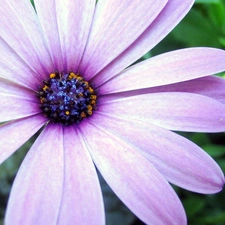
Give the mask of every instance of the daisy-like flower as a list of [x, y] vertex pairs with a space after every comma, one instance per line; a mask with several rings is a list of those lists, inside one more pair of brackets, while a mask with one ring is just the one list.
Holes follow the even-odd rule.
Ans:
[[0, 128], [0, 162], [4, 161], [35, 133], [41, 129], [40, 134], [23, 161], [13, 184], [5, 219], [5, 225], [56, 224], [105, 225], [103, 200], [95, 166], [119, 198], [146, 224], [163, 225], [175, 224], [182, 225], [186, 224], [186, 217], [181, 202], [168, 182], [198, 193], [215, 193], [222, 189], [224, 182], [224, 176], [218, 165], [201, 149], [193, 143], [171, 131], [218, 132], [225, 130], [225, 106], [220, 101], [224, 80], [211, 75], [225, 70], [225, 51], [209, 48], [194, 48], [174, 51], [157, 56], [131, 66], [137, 60], [165, 37], [184, 16], [193, 4], [193, 0], [137, 0], [99, 0], [97, 4], [95, 0], [35, 0], [35, 10], [28, 0], [1, 0], [0, 15], [0, 101], [1, 107], [0, 116], [1, 122], [5, 122]]

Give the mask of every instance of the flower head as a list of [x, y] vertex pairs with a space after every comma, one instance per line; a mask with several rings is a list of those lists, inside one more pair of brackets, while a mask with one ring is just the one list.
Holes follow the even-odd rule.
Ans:
[[[12, 1], [2, 0], [0, 11], [0, 45], [1, 49], [0, 62], [0, 86], [1, 122], [7, 122], [0, 127], [0, 140], [1, 144], [0, 163], [5, 160], [33, 135], [42, 128], [41, 133], [26, 156], [19, 170], [10, 195], [5, 221], [6, 225], [27, 224], [82, 224], [104, 225], [104, 210], [101, 192], [95, 169], [95, 165], [116, 194], [142, 220], [148, 224], [186, 224], [186, 217], [180, 201], [168, 182], [198, 193], [214, 193], [220, 191], [224, 183], [224, 176], [218, 165], [201, 149], [193, 143], [171, 131], [218, 132], [225, 130], [225, 106], [221, 102], [221, 87], [224, 87], [224, 81], [211, 75], [225, 70], [225, 51], [209, 48], [194, 48], [174, 51], [157, 56], [131, 66], [129, 66], [164, 38], [189, 10], [193, 0], [145, 0], [139, 1], [99, 0], [97, 5], [95, 0], [35, 0], [35, 10], [28, 0]], [[210, 83], [214, 85], [212, 89], [208, 89]]]

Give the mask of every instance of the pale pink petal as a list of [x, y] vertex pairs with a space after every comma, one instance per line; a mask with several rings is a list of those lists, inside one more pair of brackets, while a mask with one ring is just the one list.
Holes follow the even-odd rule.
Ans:
[[42, 117], [44, 116], [34, 116], [10, 122], [0, 126], [0, 144], [1, 148], [0, 155], [0, 164], [6, 159], [13, 153], [24, 143], [32, 136], [43, 126], [46, 121], [46, 118]]
[[196, 79], [183, 82], [176, 83], [174, 84], [161, 86], [147, 89], [130, 92], [129, 95], [142, 94], [146, 93], [163, 92], [186, 92], [195, 93], [207, 96], [221, 102], [225, 105], [225, 79], [220, 77], [214, 76], [208, 76], [206, 77], [198, 78]]
[[110, 80], [101, 87], [101, 94], [106, 94], [119, 92], [153, 87], [185, 81], [214, 74], [220, 72], [225, 71], [225, 64], [222, 62], [225, 61], [225, 51], [217, 49], [209, 48], [189, 48], [187, 49], [178, 50], [171, 52], [165, 53], [151, 58], [135, 65], [129, 68], [120, 74], [119, 74]]
[[107, 101], [107, 96], [100, 99], [101, 103], [99, 103], [99, 111], [106, 113], [110, 112], [112, 115], [145, 121], [167, 129], [180, 131], [203, 132], [220, 132], [225, 130], [225, 105], [215, 100], [208, 97], [196, 94], [179, 92], [165, 92], [163, 93], [155, 93], [115, 99]]
[[95, 125], [88, 124], [85, 126], [81, 126], [82, 132], [86, 143], [94, 161], [94, 162], [106, 181], [118, 196], [137, 216], [147, 224], [168, 225], [177, 224], [182, 225], [186, 224], [185, 214], [181, 204], [177, 196], [171, 187], [161, 175], [155, 167], [129, 145], [109, 132], [109, 131]]
[[116, 74], [117, 74], [137, 60], [152, 48], [158, 44], [180, 21], [186, 14], [190, 9], [194, 1], [192, 0], [187, 0], [183, 1], [177, 0], [169, 0], [168, 2], [161, 12], [157, 17], [145, 31], [143, 34], [120, 55], [113, 61], [108, 65], [93, 78], [93, 82], [100, 85], [109, 79]]
[[[61, 0], [55, 1], [56, 13], [56, 22], [58, 27], [59, 37], [62, 52], [62, 56], [64, 64], [65, 71], [77, 71], [86, 43], [88, 37], [93, 16], [96, 2], [96, 0]], [[46, 29], [47, 35], [50, 41], [52, 41], [52, 31], [49, 26], [54, 22], [52, 20], [50, 25], [47, 24], [44, 26], [49, 25]], [[38, 1], [38, 5], [42, 2], [46, 5], [46, 1], [42, 1]], [[46, 12], [46, 8], [41, 5], [41, 9]], [[51, 9], [51, 16], [54, 10], [54, 9]], [[43, 21], [49, 20], [49, 15], [47, 15], [48, 18]], [[54, 50], [55, 46], [53, 48], [53, 54], [55, 54]], [[48, 1], [48, 3], [52, 1]]]
[[54, 70], [62, 71], [64, 70], [62, 52], [60, 44], [59, 31], [57, 19], [56, 7], [56, 3], [55, 0], [47, 0], [49, 1], [43, 0], [35, 0], [35, 6], [40, 25], [42, 29], [44, 34], [43, 35], [44, 37], [49, 50], [50, 50], [51, 57], [53, 61], [54, 69], [52, 72], [54, 72]]
[[89, 153], [85, 145], [79, 135], [77, 131], [75, 131], [74, 127], [66, 127], [64, 130], [64, 162], [65, 166], [64, 173], [64, 182], [61, 205], [59, 216], [57, 224], [71, 224], [78, 225], [82, 224], [89, 225], [105, 225], [105, 219], [103, 202], [100, 185], [98, 179], [95, 168]]
[[3, 122], [20, 118], [31, 116], [37, 114], [41, 112], [39, 107], [38, 100], [35, 96], [28, 95], [23, 97], [7, 93], [0, 93], [1, 110], [0, 113], [0, 122]]
[[183, 188], [200, 193], [214, 193], [220, 191], [224, 184], [224, 176], [222, 171], [213, 159], [200, 148], [192, 142], [170, 131], [142, 121], [126, 119], [104, 114], [95, 115], [95, 123], [101, 124], [105, 129], [109, 130], [135, 148], [151, 162], [163, 175], [168, 181]]
[[42, 79], [40, 75], [39, 75], [34, 71], [30, 67], [4, 40], [2, 40], [0, 36], [0, 47], [1, 51], [0, 58], [0, 78], [2, 78], [12, 81], [10, 82], [15, 82], [26, 87], [30, 88], [35, 89], [41, 81]]
[[23, 224], [42, 225], [40, 224], [56, 225], [58, 218], [63, 190], [64, 165], [63, 137], [61, 126], [53, 125], [54, 126], [49, 125], [45, 128], [32, 147], [24, 159], [15, 179], [11, 192], [6, 213], [5, 225], [19, 224]]
[[138, 1], [104, 0], [97, 3], [96, 11], [94, 16], [93, 23], [90, 35], [86, 49], [80, 68], [80, 73], [85, 75], [89, 80], [92, 77], [102, 69], [109, 63], [119, 55], [137, 39], [147, 28], [153, 21], [164, 7], [167, 2], [167, 0], [156, 1], [152, 0], [146, 0]]
[[61, 71], [77, 70], [80, 61], [84, 50], [89, 33], [90, 28], [95, 7], [95, 0], [82, 1], [80, 0], [73, 1], [65, 0], [67, 1], [59, 0], [61, 1], [47, 0], [49, 1], [41, 0], [36, 0], [35, 5], [40, 23], [44, 32], [44, 36], [51, 53], [51, 56], [53, 60], [55, 69]]
[[[30, 69], [41, 76], [50, 71], [52, 71], [52, 64], [51, 59], [42, 36], [42, 32], [37, 19], [36, 13], [30, 2], [31, 1], [20, 0], [22, 1], [12, 1], [2, 0], [0, 10], [1, 17], [0, 18], [0, 35], [1, 39], [5, 41], [21, 59], [25, 64], [29, 65]], [[16, 72], [14, 76], [18, 76]], [[5, 54], [10, 54], [9, 52]], [[20, 63], [19, 61], [15, 63]]]
[[207, 76], [209, 77], [205, 77], [189, 81], [171, 85], [171, 88], [173, 88], [177, 90], [177, 91], [190, 92], [199, 94], [207, 96], [215, 99], [225, 104], [225, 79], [220, 77], [212, 76]]
[[225, 104], [225, 79], [217, 76], [206, 76], [208, 77], [204, 77], [191, 80], [167, 85], [164, 85], [156, 87], [148, 88], [137, 90], [133, 90], [121, 93], [114, 94], [106, 97], [108, 98], [106, 99], [111, 99], [111, 100], [123, 97], [123, 98], [137, 95], [141, 95], [153, 93], [164, 92], [185, 92], [194, 93], [207, 96], [216, 100], [224, 104]]
[[0, 93], [5, 93], [22, 97], [26, 99], [30, 98], [28, 99], [32, 100], [33, 99], [35, 94], [34, 91], [33, 91], [28, 88], [22, 86], [18, 84], [13, 82], [0, 77]]

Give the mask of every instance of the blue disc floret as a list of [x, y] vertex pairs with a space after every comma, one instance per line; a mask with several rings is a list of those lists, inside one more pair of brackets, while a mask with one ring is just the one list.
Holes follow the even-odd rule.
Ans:
[[83, 119], [92, 115], [93, 111], [97, 109], [96, 105], [97, 97], [96, 91], [92, 88], [88, 82], [84, 80], [84, 78], [78, 74], [73, 73], [75, 72], [63, 73], [56, 72], [50, 74], [49, 79], [44, 81], [44, 85], [38, 90], [37, 95], [40, 101], [40, 107], [43, 111], [44, 115], [49, 118], [51, 122], [56, 123], [61, 123], [66, 126], [73, 124], [79, 124]]

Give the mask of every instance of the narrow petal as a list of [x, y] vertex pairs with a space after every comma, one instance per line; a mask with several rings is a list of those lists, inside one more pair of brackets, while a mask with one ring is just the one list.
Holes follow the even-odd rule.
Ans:
[[34, 115], [40, 113], [40, 110], [38, 102], [35, 98], [35, 96], [29, 97], [31, 96], [21, 97], [16, 95], [5, 93], [0, 93], [0, 97], [1, 109], [2, 109], [0, 112], [0, 122], [3, 122], [16, 119]]
[[119, 74], [102, 86], [101, 91], [102, 94], [114, 93], [119, 92], [140, 89], [144, 88], [153, 87], [185, 81], [214, 74], [220, 72], [225, 71], [225, 64], [222, 62], [225, 61], [225, 51], [217, 49], [209, 48], [187, 48], [189, 49], [184, 49], [166, 53], [149, 59], [135, 65], [129, 68], [120, 74]]
[[[61, 0], [59, 1], [55, 1], [56, 6], [56, 14], [58, 27], [59, 37], [62, 53], [63, 63], [64, 61], [64, 67], [65, 71], [77, 71], [79, 64], [83, 54], [84, 48], [85, 48], [91, 25], [95, 7], [96, 0]], [[45, 32], [48, 32], [47, 36], [49, 37], [49, 41], [52, 41], [52, 31], [47, 27]], [[46, 8], [41, 5], [41, 9], [46, 12]], [[45, 5], [46, 5], [46, 1], [42, 1]], [[47, 15], [48, 19], [49, 21], [49, 15]], [[51, 9], [51, 13], [54, 11]], [[50, 22], [53, 23], [53, 21]]]
[[184, 211], [180, 202], [174, 191], [154, 166], [150, 163], [136, 151], [123, 141], [107, 131], [107, 130], [95, 125], [88, 124], [87, 126], [81, 126], [83, 135], [93, 159], [97, 167], [106, 181], [118, 196], [137, 216], [147, 224], [168, 225], [177, 224], [181, 225], [186, 224], [186, 220]]
[[179, 91], [196, 93], [199, 94], [207, 96], [223, 103], [224, 105], [225, 103], [225, 79], [220, 77], [214, 76], [207, 76], [209, 77], [205, 77], [197, 79], [179, 83], [180, 84], [174, 84], [170, 86], [168, 84], [168, 89], [176, 89], [179, 93]]
[[19, 170], [14, 182], [11, 192], [5, 219], [5, 225], [18, 224], [30, 224], [35, 225], [46, 224], [56, 225], [58, 217], [61, 200], [61, 196], [63, 191], [63, 139], [61, 126], [52, 126], [48, 125], [41, 134], [32, 147], [26, 156]]
[[183, 188], [200, 193], [206, 193], [208, 194], [217, 192], [221, 190], [224, 184], [224, 176], [222, 171], [213, 159], [200, 148], [196, 145], [188, 140], [172, 132], [153, 125], [148, 123], [131, 119], [117, 118], [110, 116], [101, 114], [95, 117], [95, 122], [100, 124], [134, 147], [151, 162], [168, 181]]
[[65, 162], [63, 194], [61, 203], [61, 207], [57, 224], [73, 224], [77, 225], [81, 224], [90, 225], [105, 225], [105, 219], [103, 202], [100, 185], [98, 179], [95, 168], [89, 153], [86, 147], [82, 141], [78, 134], [73, 127], [66, 127], [64, 130], [64, 162]]
[[[196, 79], [183, 82], [176, 83], [174, 84], [161, 86], [153, 88], [150, 88], [146, 90], [143, 90], [143, 92], [138, 91], [139, 93], [140, 94], [158, 92], [186, 92], [195, 93], [207, 96], [221, 102], [225, 105], [225, 79], [220, 77], [214, 76], [209, 76], [205, 77], [199, 78]], [[135, 94], [134, 92], [129, 95]]]
[[28, 88], [26, 88], [18, 84], [13, 82], [0, 77], [0, 93], [5, 93], [14, 95], [28, 99], [28, 97], [31, 101], [34, 97], [34, 91]]
[[183, 1], [177, 0], [169, 0], [166, 5], [157, 17], [145, 31], [143, 34], [120, 55], [112, 62], [101, 71], [94, 77], [93, 82], [99, 85], [101, 85], [112, 77], [120, 72], [129, 66], [140, 58], [155, 46], [175, 27], [186, 14], [190, 9], [194, 1], [192, 0], [187, 0]]
[[119, 98], [131, 97], [132, 96], [148, 94], [152, 93], [165, 92], [183, 92], [194, 93], [207, 96], [216, 100], [224, 104], [225, 104], [225, 79], [217, 76], [206, 76], [208, 77], [204, 77], [177, 83], [166, 85], [138, 90], [133, 90], [125, 92], [113, 94], [106, 97], [109, 99], [113, 100]]
[[56, 1], [54, 0], [47, 0], [49, 1], [41, 0], [35, 0], [35, 6], [40, 24], [43, 30], [46, 43], [50, 52], [52, 60], [53, 60], [54, 70], [62, 71], [64, 70], [62, 52], [60, 42], [59, 31], [57, 18], [56, 7]]
[[6, 79], [32, 89], [34, 89], [40, 84], [42, 79], [41, 76], [34, 72], [30, 67], [7, 43], [3, 40], [2, 40], [0, 36], [0, 47], [1, 51], [0, 58], [0, 78]]
[[147, 94], [112, 100], [107, 101], [107, 97], [100, 99], [99, 111], [106, 113], [110, 112], [112, 115], [125, 117], [145, 121], [170, 130], [198, 132], [221, 132], [225, 130], [225, 105], [224, 105], [217, 101], [208, 97], [196, 94], [177, 92], [166, 92], [164, 93], [157, 93]]
[[0, 155], [0, 164], [12, 154], [24, 143], [32, 136], [43, 126], [46, 121], [46, 118], [42, 117], [44, 116], [34, 116], [14, 121], [5, 124], [0, 126], [0, 144], [1, 148]]
[[43, 39], [42, 31], [37, 19], [37, 16], [30, 2], [31, 1], [15, 1], [17, 0], [12, 1], [2, 0], [0, 10], [1, 17], [0, 18], [0, 33], [1, 39], [5, 41], [25, 63], [37, 74], [42, 75], [48, 72], [52, 72], [52, 62], [45, 43]]
[[93, 23], [89, 39], [83, 59], [80, 68], [80, 73], [85, 74], [89, 80], [92, 77], [102, 69], [109, 63], [119, 55], [137, 39], [147, 28], [150, 25], [167, 3], [167, 0], [156, 1], [152, 0], [142, 0], [141, 3], [138, 1], [127, 1], [113, 0], [115, 1], [107, 0], [100, 0], [97, 4], [96, 11], [94, 16]]

